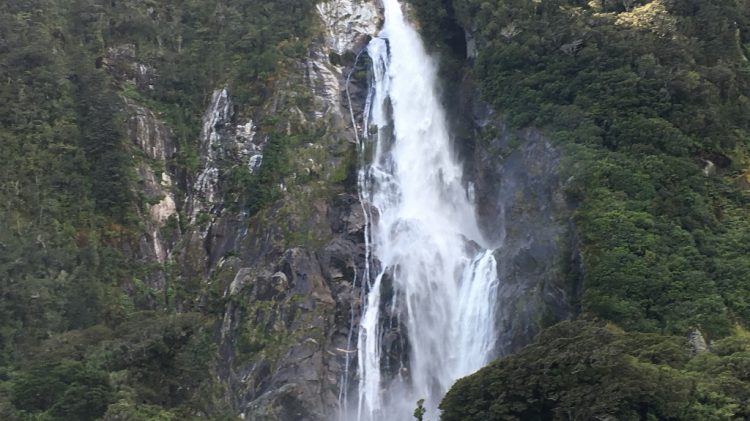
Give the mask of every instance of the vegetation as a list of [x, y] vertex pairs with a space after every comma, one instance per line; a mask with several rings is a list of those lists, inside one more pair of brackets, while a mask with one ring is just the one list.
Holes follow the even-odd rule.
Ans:
[[[750, 63], [750, 8], [746, 1], [697, 2], [688, 0], [612, 2], [565, 1], [534, 2], [505, 0], [454, 2], [455, 16], [465, 28], [475, 28], [480, 51], [472, 73], [480, 82], [484, 98], [502, 112], [508, 124], [516, 128], [538, 126], [567, 151], [568, 196], [580, 204], [576, 217], [583, 256], [584, 295], [580, 305], [584, 315], [612, 320], [626, 328], [643, 331], [681, 334], [696, 325], [715, 338], [728, 334], [734, 322], [750, 322], [746, 299], [748, 291], [750, 216], [747, 211], [748, 193], [745, 180], [750, 132]], [[421, 18], [436, 22], [446, 20], [447, 3], [435, 1], [432, 9], [415, 0]]]
[[747, 419], [750, 415], [750, 383], [744, 368], [750, 359], [750, 342], [745, 334], [717, 341], [717, 354], [703, 353], [691, 356], [691, 350], [684, 338], [654, 334], [626, 333], [613, 326], [578, 321], [561, 323], [543, 333], [537, 343], [510, 357], [496, 361], [477, 373], [457, 382], [441, 404], [443, 421], [582, 420], [596, 419], [631, 420], [716, 420]]
[[418, 420], [419, 421], [423, 421], [426, 410], [423, 405], [424, 403], [424, 399], [419, 399], [417, 402], [417, 406], [414, 411], [413, 414], [414, 418]]
[[102, 325], [52, 336], [32, 349], [10, 375], [7, 384], [10, 400], [20, 419], [66, 420], [121, 419], [148, 420], [160, 417], [164, 419], [190, 419], [198, 415], [215, 417], [222, 416], [224, 409], [217, 403], [216, 386], [207, 375], [210, 362], [216, 347], [210, 336], [211, 329], [201, 314], [184, 314], [169, 316], [146, 312], [131, 315], [130, 319], [113, 328]]
[[[462, 2], [459, 14], [477, 24], [483, 45], [475, 67], [486, 99], [505, 114], [511, 126], [540, 126], [568, 151], [569, 196], [580, 202], [576, 220], [580, 236], [584, 267], [582, 312], [640, 331], [683, 334], [690, 327], [699, 327], [712, 337], [726, 336], [734, 322], [748, 323], [750, 316], [744, 298], [748, 292], [750, 218], [747, 211], [748, 192], [736, 182], [745, 170], [750, 136], [750, 66], [746, 58], [750, 36], [750, 5], [745, 1], [671, 1], [610, 3], [573, 1], [529, 2]], [[712, 164], [718, 168], [718, 175], [701, 171]]]
[[[237, 104], [246, 108], [259, 106], [272, 94], [270, 87], [287, 60], [301, 57], [313, 23], [313, 0], [193, 1], [32, 0], [0, 3], [0, 153], [6, 159], [0, 171], [0, 309], [0, 419], [71, 420], [103, 419], [120, 420], [223, 418], [228, 405], [211, 373], [216, 344], [210, 332], [219, 305], [210, 301], [197, 313], [176, 313], [192, 308], [206, 289], [176, 285], [156, 294], [144, 285], [143, 279], [155, 270], [170, 273], [170, 269], [134, 260], [141, 228], [138, 214], [151, 199], [136, 193], [136, 161], [141, 155], [126, 137], [126, 97], [152, 109], [174, 131], [178, 148], [178, 158], [165, 164], [178, 173], [177, 189], [199, 171], [198, 139], [200, 120], [213, 89], [228, 85]], [[253, 213], [273, 201], [268, 186], [287, 173], [287, 150], [294, 142], [283, 140], [270, 145], [263, 171], [249, 183], [256, 190], [238, 192], [232, 200]], [[148, 81], [139, 80], [127, 63], [146, 65]], [[172, 232], [180, 229], [176, 218], [167, 225]], [[214, 294], [204, 299], [219, 300]]]

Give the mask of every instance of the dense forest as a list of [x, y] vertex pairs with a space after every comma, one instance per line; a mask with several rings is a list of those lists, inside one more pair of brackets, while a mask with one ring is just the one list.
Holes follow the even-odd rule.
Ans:
[[[139, 215], [149, 199], [138, 195], [134, 158], [143, 154], [125, 139], [125, 99], [133, 99], [159, 113], [174, 132], [180, 153], [167, 164], [186, 181], [195, 175], [198, 164], [198, 138], [202, 116], [213, 89], [222, 84], [229, 86], [240, 103], [252, 106], [268, 97], [268, 80], [286, 59], [304, 54], [303, 41], [313, 25], [312, 1], [168, 1], [33, 0], [1, 2], [0, 13], [0, 154], [6, 158], [0, 174], [0, 329], [0, 419], [67, 420], [109, 419], [116, 420], [187, 419], [196, 416], [223, 418], [228, 407], [210, 378], [209, 365], [216, 347], [212, 334], [212, 302], [196, 309], [195, 300], [207, 293], [201, 287], [191, 288], [174, 281], [163, 295], [145, 288], [142, 281], [151, 271], [164, 269], [134, 258], [130, 251], [138, 240]], [[136, 45], [137, 60], [158, 70], [158, 82], [143, 90], [121, 80], [106, 58], [113, 46]], [[255, 181], [254, 189], [263, 188], [263, 181]]]
[[[567, 275], [578, 320], [550, 326], [527, 348], [459, 381], [442, 403], [445, 420], [545, 420], [550, 419], [717, 420], [750, 419], [750, 113], [750, 3], [746, 0], [411, 0], [424, 37], [441, 60], [447, 96], [454, 100], [463, 84], [474, 83], [512, 131], [534, 126], [563, 150], [567, 198], [576, 204], [574, 219], [582, 263]], [[11, 0], [0, 3], [0, 155], [6, 158], [0, 172], [0, 396], [0, 420], [133, 420], [236, 419], [222, 385], [214, 381], [217, 321], [225, 303], [209, 283], [180, 282], [177, 269], [140, 261], [131, 253], [143, 223], [139, 217], [150, 200], [133, 187], [139, 183], [132, 160], [145, 158], [126, 138], [125, 100], [133, 100], [158, 113], [174, 132], [178, 153], [166, 163], [179, 178], [176, 191], [185, 190], [199, 171], [201, 118], [215, 88], [228, 85], [238, 107], [258, 107], [275, 95], [270, 88], [286, 64], [302, 58], [317, 27], [313, 0], [117, 0]], [[252, 215], [270, 206], [279, 196], [271, 187], [289, 170], [289, 157], [302, 142], [279, 115], [265, 128], [281, 139], [268, 148], [260, 174], [236, 167], [223, 175], [225, 205]], [[144, 88], [121, 82], [107, 57], [113, 47], [135, 44], [135, 59], [158, 70], [158, 82]], [[151, 291], [142, 281], [155, 271], [167, 272], [165, 290]], [[477, 55], [467, 54], [463, 31], [473, 34]], [[251, 337], [238, 345], [249, 354], [261, 345]], [[191, 218], [183, 217], [172, 228], [185, 229]], [[344, 184], [348, 174], [339, 174], [329, 180]]]

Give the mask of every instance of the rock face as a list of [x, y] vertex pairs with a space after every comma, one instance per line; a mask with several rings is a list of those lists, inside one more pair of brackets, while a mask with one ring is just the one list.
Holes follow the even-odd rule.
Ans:
[[[132, 293], [143, 288], [149, 292], [167, 294], [167, 281], [164, 266], [169, 260], [172, 251], [179, 239], [179, 215], [180, 205], [176, 186], [180, 180], [172, 163], [178, 151], [174, 133], [160, 117], [147, 107], [123, 95], [123, 111], [126, 116], [125, 127], [134, 164], [136, 179], [131, 188], [137, 198], [135, 211], [139, 218], [141, 229], [136, 240], [125, 246], [125, 253], [148, 269], [143, 272], [142, 285], [128, 285]], [[136, 46], [132, 44], [123, 44], [109, 48], [106, 55], [97, 60], [97, 65], [111, 74], [119, 85], [130, 86], [140, 91], [151, 90], [159, 80], [154, 69], [136, 61]], [[157, 305], [151, 297], [139, 304], [150, 307]]]
[[258, 135], [257, 129], [252, 118], [243, 118], [235, 113], [234, 105], [228, 90], [225, 86], [213, 92], [208, 108], [202, 118], [202, 128], [200, 138], [200, 154], [202, 169], [193, 184], [188, 188], [191, 193], [187, 205], [188, 213], [193, 219], [201, 212], [217, 214], [221, 199], [219, 181], [220, 167], [239, 165], [247, 168], [252, 172], [256, 171], [262, 163], [262, 152], [267, 140], [266, 136]]
[[325, 49], [340, 55], [345, 53], [358, 51], [366, 45], [372, 35], [375, 35], [382, 21], [379, 9], [374, 1], [340, 0], [331, 0], [319, 3], [316, 7], [326, 30]]
[[[134, 255], [145, 264], [154, 263], [161, 265], [166, 263], [179, 234], [178, 229], [178, 209], [174, 185], [176, 176], [169, 162], [175, 158], [177, 151], [173, 132], [153, 112], [131, 100], [125, 99], [126, 110], [129, 117], [127, 121], [127, 134], [134, 147], [141, 153], [136, 160], [136, 173], [138, 178], [137, 193], [142, 198], [138, 211], [143, 228]], [[155, 291], [166, 291], [166, 279], [163, 269], [147, 272], [144, 281], [147, 287]], [[172, 230], [167, 229], [168, 224], [173, 226]]]
[[561, 151], [541, 133], [532, 129], [516, 132], [509, 131], [500, 117], [478, 99], [480, 95], [467, 83], [463, 97], [467, 99], [462, 106], [466, 114], [474, 116], [473, 138], [474, 142], [473, 155], [468, 158], [473, 168], [472, 180], [481, 224], [487, 238], [497, 249], [495, 254], [501, 286], [498, 307], [500, 338], [497, 352], [502, 355], [514, 352], [531, 342], [542, 327], [573, 316], [575, 310], [570, 304], [577, 293], [577, 285], [566, 278], [566, 274], [574, 273], [580, 265], [571, 217], [574, 205], [568, 202], [564, 194], [565, 181], [561, 177]]
[[[343, 55], [355, 56], [377, 30], [379, 11], [374, 2], [334, 0], [316, 6], [321, 19], [328, 31], [312, 42], [306, 61], [291, 69], [291, 73], [276, 86], [274, 99], [264, 106], [258, 121], [262, 123], [262, 116], [283, 112], [290, 116], [290, 124], [324, 127], [325, 134], [295, 151], [293, 175], [279, 186], [283, 194], [279, 202], [249, 220], [241, 213], [227, 211], [221, 202], [220, 173], [228, 165], [244, 165], [254, 172], [262, 162], [263, 148], [275, 139], [255, 129], [252, 120], [236, 115], [228, 89], [217, 90], [203, 119], [202, 144], [202, 169], [193, 186], [186, 205], [194, 221], [200, 213], [208, 215], [209, 223], [184, 235], [183, 278], [198, 270], [222, 284], [227, 305], [221, 322], [217, 371], [237, 412], [247, 420], [329, 420], [336, 411], [343, 385], [354, 374], [345, 368], [352, 365], [349, 336], [353, 309], [359, 298], [356, 280], [364, 267], [364, 216], [353, 186], [334, 189], [330, 198], [320, 193], [327, 182], [298, 185], [295, 180], [300, 176], [327, 179], [333, 170], [346, 164], [340, 151], [354, 149], [354, 123], [349, 108], [346, 83], [353, 62], [339, 59]], [[303, 110], [294, 100], [300, 86], [312, 96], [312, 107]], [[364, 103], [355, 103], [353, 109], [363, 110]], [[305, 232], [305, 240], [296, 240]], [[351, 84], [352, 90], [363, 89]]]
[[230, 303], [226, 310], [222, 329], [221, 358], [235, 404], [247, 420], [324, 420], [336, 411], [342, 373], [349, 319], [342, 316], [349, 313], [353, 295], [351, 277], [357, 271], [364, 252], [360, 245], [350, 239], [340, 238], [318, 251], [296, 248], [286, 250], [276, 265], [260, 271], [252, 268], [243, 268], [238, 271], [228, 295]]

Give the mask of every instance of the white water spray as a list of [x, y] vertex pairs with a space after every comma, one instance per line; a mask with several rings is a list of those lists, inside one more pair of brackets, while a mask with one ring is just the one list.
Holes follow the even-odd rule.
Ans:
[[[379, 37], [372, 40], [368, 47], [373, 69], [371, 89], [365, 112], [365, 128], [361, 143], [363, 154], [369, 157], [360, 174], [360, 196], [366, 209], [375, 209], [369, 215], [368, 258], [380, 264], [379, 274], [366, 270], [362, 285], [367, 291], [358, 337], [358, 363], [359, 385], [357, 420], [410, 420], [418, 399], [425, 399], [429, 419], [437, 419], [436, 409], [439, 401], [455, 380], [483, 367], [493, 355], [496, 334], [495, 309], [498, 284], [496, 264], [492, 251], [482, 249], [483, 239], [476, 220], [474, 207], [463, 184], [462, 169], [453, 154], [445, 114], [436, 91], [436, 65], [426, 52], [419, 35], [405, 18], [398, 0], [384, 0], [385, 24]], [[388, 366], [394, 359], [390, 348], [396, 335], [406, 344], [399, 367]]]

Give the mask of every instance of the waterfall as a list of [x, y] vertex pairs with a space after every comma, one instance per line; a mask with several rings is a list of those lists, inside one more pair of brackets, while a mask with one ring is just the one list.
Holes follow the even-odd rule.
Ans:
[[[360, 284], [366, 291], [357, 340], [358, 350], [358, 398], [356, 420], [410, 420], [418, 399], [425, 399], [428, 419], [437, 419], [437, 404], [455, 380], [481, 368], [493, 355], [496, 334], [495, 313], [498, 284], [496, 263], [492, 250], [487, 250], [476, 219], [474, 205], [463, 182], [462, 168], [454, 155], [445, 114], [436, 91], [436, 64], [426, 52], [420, 37], [404, 16], [398, 0], [383, 0], [386, 21], [380, 34], [366, 48], [372, 62], [371, 87], [365, 110], [365, 126], [360, 141], [363, 163], [359, 177], [360, 197], [368, 215], [367, 250], [368, 265]], [[394, 361], [393, 346], [400, 352]]]

